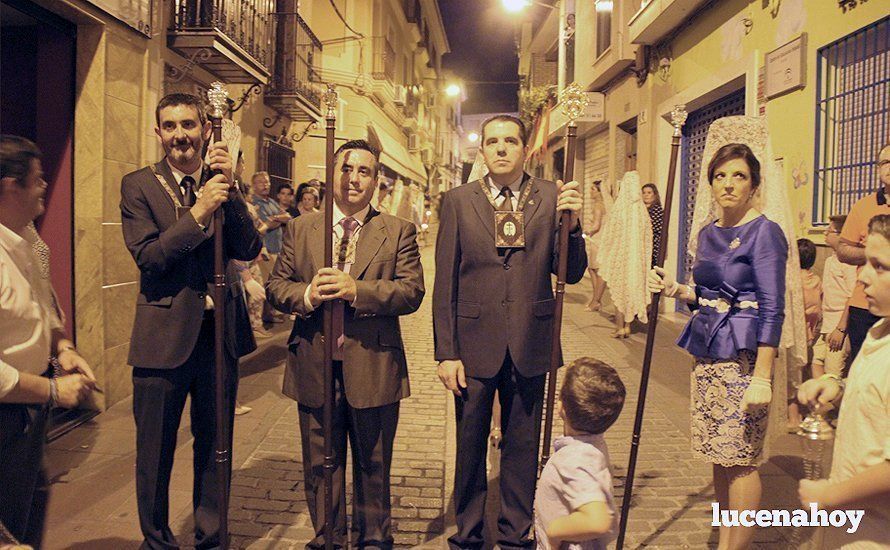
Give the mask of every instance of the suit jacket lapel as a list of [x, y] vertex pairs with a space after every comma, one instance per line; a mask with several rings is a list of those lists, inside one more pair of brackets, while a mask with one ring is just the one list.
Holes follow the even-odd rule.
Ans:
[[324, 245], [326, 236], [324, 230], [324, 218], [322, 215], [313, 225], [309, 238], [308, 246], [313, 264], [312, 274], [314, 274], [325, 265], [324, 258]]
[[167, 185], [182, 204], [183, 196], [180, 187], [176, 182], [171, 170], [165, 158], [163, 159], [155, 165], [156, 172], [163, 176]]
[[531, 185], [532, 187], [529, 197], [523, 209], [524, 215], [524, 222], [527, 229], [533, 217], [538, 210], [541, 200], [539, 195], [540, 191], [540, 182], [535, 178], [527, 176], [527, 180], [526, 185]]
[[494, 226], [494, 211], [487, 197], [484, 195], [485, 191], [480, 184], [479, 179], [467, 185], [474, 185], [474, 194], [471, 201], [473, 208], [478, 216], [483, 225], [491, 236], [493, 240], [495, 239]]
[[360, 233], [356, 248], [356, 253], [355, 262], [350, 269], [350, 275], [356, 279], [360, 279], [370, 262], [377, 253], [386, 238], [386, 228], [378, 214], [380, 213], [371, 208], [368, 218]]

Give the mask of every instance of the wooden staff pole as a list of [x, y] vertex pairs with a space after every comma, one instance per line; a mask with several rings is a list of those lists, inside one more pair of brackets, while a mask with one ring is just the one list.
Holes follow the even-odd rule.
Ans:
[[[214, 314], [214, 358], [216, 425], [215, 429], [216, 441], [216, 470], [217, 474], [219, 517], [219, 544], [222, 549], [228, 549], [228, 494], [230, 471], [230, 458], [229, 427], [233, 413], [229, 410], [226, 388], [225, 327], [226, 270], [224, 254], [223, 227], [223, 213], [221, 205], [213, 214], [214, 281], [213, 290]], [[220, 82], [214, 82], [208, 92], [210, 108], [209, 118], [212, 126], [212, 139], [214, 143], [222, 141], [222, 118], [228, 107], [227, 102], [228, 94]]]
[[[661, 295], [660, 292], [653, 295], [649, 312], [646, 343], [629, 459], [624, 491], [616, 550], [622, 550], [624, 542], [632, 497], [635, 469], [639, 447], [648, 384], [655, 341]], [[665, 192], [663, 227], [659, 240], [659, 247], [656, 262], [657, 267], [663, 267], [666, 253], [672, 206], [672, 201], [675, 183], [677, 162], [681, 136], [681, 130], [687, 116], [684, 105], [677, 105], [671, 112], [672, 124], [674, 128], [672, 139], [667, 186]]]
[[[552, 329], [551, 353], [546, 395], [546, 408], [543, 432], [542, 453], [539, 468], [543, 469], [550, 456], [550, 452], [558, 370], [561, 365], [561, 348], [560, 343], [568, 258], [568, 243], [571, 219], [571, 211], [561, 211], [557, 246], [558, 256], [554, 315]], [[587, 104], [587, 96], [578, 85], [574, 83], [564, 89], [560, 98], [563, 110], [568, 120], [565, 140], [563, 181], [567, 183], [574, 180], [574, 165], [577, 134], [576, 120], [580, 117]]]
[[[333, 538], [334, 520], [332, 516], [333, 508], [333, 471], [335, 467], [333, 452], [333, 437], [332, 433], [334, 397], [333, 372], [333, 348], [334, 344], [333, 309], [333, 301], [324, 301], [323, 318], [324, 350], [324, 370], [323, 374], [324, 394], [323, 414], [324, 452], [323, 474], [324, 480], [324, 537], [326, 550], [333, 550]], [[329, 268], [333, 267], [333, 197], [335, 166], [335, 145], [336, 111], [338, 103], [338, 96], [333, 84], [329, 84], [324, 98], [327, 109], [326, 114], [326, 169], [324, 203], [325, 240], [324, 245], [324, 267]]]

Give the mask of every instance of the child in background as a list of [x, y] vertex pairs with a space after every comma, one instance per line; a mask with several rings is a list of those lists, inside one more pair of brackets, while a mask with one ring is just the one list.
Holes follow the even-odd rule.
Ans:
[[857, 273], [856, 266], [841, 262], [836, 254], [840, 234], [847, 216], [832, 216], [826, 232], [826, 243], [832, 250], [831, 255], [825, 260], [822, 279], [822, 323], [819, 337], [813, 346], [812, 377], [817, 379], [826, 373], [840, 375], [844, 372], [850, 345], [846, 340], [846, 331], [848, 311], [847, 304], [855, 288]]
[[608, 365], [592, 358], [580, 358], [567, 367], [560, 395], [559, 413], [564, 425], [564, 436], [555, 440], [553, 444], [554, 452], [544, 468], [538, 483], [534, 506], [535, 516], [535, 532], [537, 548], [543, 550], [560, 548], [564, 541], [567, 548], [575, 550], [605, 549], [614, 534], [617, 520], [612, 493], [612, 481], [608, 453], [603, 434], [617, 419], [624, 404], [625, 388], [616, 371]]
[[[808, 357], [813, 358], [814, 345], [820, 330], [820, 324], [822, 316], [822, 284], [820, 278], [812, 270], [816, 257], [816, 246], [810, 239], [802, 238], [797, 240], [799, 255], [807, 331]], [[802, 370], [810, 370], [805, 368], [789, 370], [788, 375], [789, 395], [788, 414], [789, 431], [796, 431], [802, 419], [799, 406], [794, 396], [797, 388], [808, 377]]]
[[853, 534], [842, 528], [825, 528], [824, 548], [864, 549], [890, 548], [890, 416], [890, 301], [890, 213], [871, 218], [865, 243], [866, 264], [860, 270], [859, 279], [863, 284], [869, 312], [880, 319], [868, 332], [866, 339], [851, 368], [846, 383], [837, 375], [830, 374], [805, 382], [797, 392], [800, 402], [812, 408], [841, 401], [830, 476], [827, 480], [800, 480], [799, 491], [800, 503], [805, 507], [814, 502], [822, 510], [864, 509], [864, 516]]

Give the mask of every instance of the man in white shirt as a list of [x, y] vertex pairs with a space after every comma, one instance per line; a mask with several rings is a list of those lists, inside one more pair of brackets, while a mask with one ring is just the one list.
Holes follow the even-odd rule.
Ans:
[[821, 378], [809, 380], [800, 387], [797, 397], [801, 402], [813, 407], [843, 399], [840, 411], [830, 479], [817, 481], [801, 480], [799, 492], [802, 505], [817, 503], [821, 509], [865, 509], [865, 514], [856, 532], [848, 534], [844, 528], [828, 528], [825, 538], [826, 548], [862, 549], [890, 549], [890, 417], [890, 304], [890, 214], [882, 214], [871, 218], [865, 248], [866, 262], [859, 274], [870, 313], [880, 319], [871, 328], [845, 382], [835, 375], [827, 374]]
[[[49, 281], [41, 275], [39, 262], [28, 239], [28, 224], [43, 214], [46, 186], [42, 173], [39, 149], [31, 142], [21, 137], [0, 135], [0, 520], [15, 537], [26, 542], [36, 543], [41, 535], [30, 530], [43, 523], [31, 510], [33, 497], [39, 477], [46, 416], [52, 406], [74, 407], [91, 393], [96, 384], [92, 371], [65, 335], [54, 305]], [[64, 371], [73, 374], [53, 379], [45, 376], [50, 355], [55, 355]]]

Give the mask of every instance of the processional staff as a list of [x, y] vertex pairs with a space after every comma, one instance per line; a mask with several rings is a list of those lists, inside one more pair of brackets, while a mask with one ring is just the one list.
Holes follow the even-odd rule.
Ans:
[[[626, 532], [629, 511], [632, 499], [633, 485], [648, 384], [658, 319], [661, 292], [653, 294], [649, 314], [646, 343], [629, 459], [627, 470], [616, 550], [622, 550]], [[688, 116], [684, 105], [678, 105], [671, 111], [671, 121], [674, 128], [672, 139], [667, 186], [665, 192], [663, 227], [660, 237], [656, 264], [659, 268], [664, 266], [671, 215], [673, 194], [675, 183], [677, 162], [681, 136], [681, 130]]]
[[[334, 338], [333, 315], [333, 301], [328, 300], [324, 302], [323, 316], [324, 368], [323, 374], [324, 394], [323, 412], [324, 448], [323, 476], [324, 482], [324, 537], [326, 550], [333, 550], [333, 492], [332, 487], [334, 463], [332, 436], [334, 390], [333, 383], [333, 352]], [[334, 170], [336, 115], [338, 103], [338, 95], [333, 84], [328, 84], [324, 99], [326, 107], [326, 172], [324, 202], [325, 239], [324, 244], [324, 268], [333, 268], [333, 212]]]
[[[550, 451], [558, 369], [561, 365], [560, 352], [561, 329], [567, 272], [568, 246], [571, 218], [571, 211], [565, 210], [560, 213], [560, 223], [558, 237], [558, 248], [557, 281], [555, 295], [555, 305], [552, 332], [551, 353], [547, 387], [547, 399], [543, 435], [543, 448], [539, 467], [541, 471], [550, 457]], [[563, 89], [560, 95], [560, 103], [567, 119], [563, 177], [563, 181], [567, 183], [574, 179], [574, 165], [577, 134], [577, 119], [581, 117], [589, 101], [587, 95], [575, 82]]]
[[[224, 345], [226, 281], [223, 234], [223, 215], [222, 208], [218, 208], [213, 215], [214, 283], [213, 287], [214, 315], [214, 353], [216, 420], [216, 462], [219, 496], [219, 544], [222, 549], [228, 549], [228, 493], [230, 453], [228, 431], [229, 426], [226, 393], [226, 369]], [[222, 140], [222, 119], [228, 107], [228, 94], [222, 83], [214, 82], [208, 92], [210, 110], [208, 116], [211, 122], [213, 144]]]

